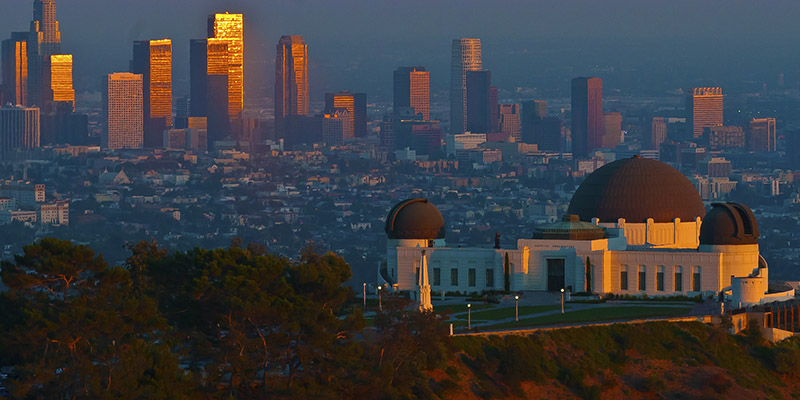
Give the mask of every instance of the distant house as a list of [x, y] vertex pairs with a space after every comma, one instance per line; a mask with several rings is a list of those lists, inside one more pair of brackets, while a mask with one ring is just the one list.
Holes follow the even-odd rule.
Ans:
[[99, 176], [99, 183], [103, 185], [126, 185], [131, 184], [131, 181], [123, 169], [118, 172], [110, 172], [106, 170]]

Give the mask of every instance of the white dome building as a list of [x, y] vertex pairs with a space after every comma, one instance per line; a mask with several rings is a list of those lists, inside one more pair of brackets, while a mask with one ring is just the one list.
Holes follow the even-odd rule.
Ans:
[[496, 290], [567, 291], [657, 296], [730, 294], [734, 305], [748, 305], [765, 301], [782, 300], [795, 293], [766, 295], [768, 279], [766, 263], [759, 254], [757, 222], [751, 210], [744, 205], [732, 203], [714, 204], [707, 216], [700, 196], [687, 178], [669, 165], [653, 160], [634, 157], [610, 163], [589, 175], [576, 191], [570, 203], [568, 213], [562, 221], [535, 229], [532, 238], [519, 238], [515, 249], [500, 248], [498, 240], [494, 248], [447, 248], [445, 241], [445, 223], [438, 209], [426, 199], [411, 199], [400, 203], [391, 210], [386, 220], [387, 246], [387, 264], [378, 272], [379, 281], [392, 285], [396, 290], [417, 291], [423, 249], [428, 257], [429, 281], [432, 292], [455, 291], [469, 293]]

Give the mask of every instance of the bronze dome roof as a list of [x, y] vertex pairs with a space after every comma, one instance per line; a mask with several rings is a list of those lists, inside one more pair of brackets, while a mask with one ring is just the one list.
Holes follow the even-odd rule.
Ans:
[[752, 211], [745, 205], [738, 203], [714, 203], [711, 210], [707, 214], [702, 223], [699, 238], [700, 244], [705, 245], [728, 245], [757, 244], [759, 236], [758, 225], [755, 217]]
[[598, 169], [587, 177], [578, 188], [572, 198], [567, 213], [579, 215], [581, 220], [588, 221], [596, 217], [602, 222], [616, 222], [620, 217], [631, 223], [641, 223], [651, 218], [656, 222], [672, 222], [676, 217], [684, 221], [692, 221], [705, 215], [705, 208], [699, 194], [691, 182], [680, 172], [667, 164], [654, 160], [636, 156], [612, 162]]
[[402, 201], [393, 207], [388, 214], [385, 225], [385, 231], [390, 239], [440, 239], [445, 237], [445, 225], [444, 220], [439, 210], [427, 199], [417, 198]]

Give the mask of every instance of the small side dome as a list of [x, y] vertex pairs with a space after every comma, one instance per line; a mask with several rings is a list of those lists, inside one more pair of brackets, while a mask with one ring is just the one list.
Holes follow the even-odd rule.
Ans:
[[385, 225], [385, 231], [389, 239], [426, 239], [428, 240], [445, 238], [445, 225], [444, 220], [439, 210], [427, 199], [417, 198], [402, 201], [393, 207], [388, 214]]
[[756, 219], [751, 209], [745, 205], [738, 203], [713, 203], [712, 208], [706, 215], [702, 222], [699, 239], [701, 245], [734, 245], [757, 244], [760, 236]]

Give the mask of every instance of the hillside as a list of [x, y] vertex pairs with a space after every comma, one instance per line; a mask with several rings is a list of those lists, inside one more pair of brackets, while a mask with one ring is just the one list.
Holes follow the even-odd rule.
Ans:
[[518, 336], [490, 337], [464, 336], [452, 338], [452, 352], [446, 368], [430, 372], [433, 390], [439, 397], [448, 399], [513, 398], [561, 399], [566, 398], [614, 399], [626, 398], [637, 399], [686, 399], [690, 398], [725, 399], [800, 398], [800, 340], [795, 338], [774, 345], [766, 343], [758, 330], [751, 330], [740, 336], [732, 336], [716, 328], [698, 323], [651, 323], [647, 324], [581, 328], [544, 332], [525, 337]]

